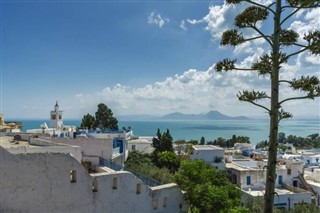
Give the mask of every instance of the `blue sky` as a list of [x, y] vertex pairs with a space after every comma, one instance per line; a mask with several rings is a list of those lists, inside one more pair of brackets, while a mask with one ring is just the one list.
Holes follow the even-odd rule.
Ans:
[[[154, 114], [159, 115], [177, 111], [187, 113], [203, 113], [213, 109], [229, 115], [262, 115], [263, 111], [247, 104], [238, 102], [235, 94], [242, 89], [252, 89], [256, 87], [267, 90], [267, 79], [259, 79], [255, 74], [239, 73], [215, 74], [211, 67], [220, 59], [234, 55], [244, 64], [251, 61], [263, 52], [263, 43], [259, 42], [234, 49], [219, 47], [219, 35], [226, 29], [232, 27], [234, 15], [239, 9], [229, 7], [222, 1], [47, 1], [11, 0], [1, 2], [1, 111], [7, 118], [47, 118], [57, 99], [67, 118], [80, 118], [87, 113], [94, 113], [98, 103], [102, 102], [108, 105], [116, 115], [141, 114]], [[307, 67], [307, 73], [319, 75], [319, 59], [304, 55], [287, 65], [295, 68], [287, 75], [292, 76], [299, 75], [299, 67]], [[301, 116], [319, 115], [319, 99], [311, 103], [302, 101], [291, 104], [288, 108]], [[305, 28], [315, 27], [309, 23], [318, 21], [319, 10], [315, 10], [307, 20], [308, 12], [296, 17], [296, 25], [288, 25], [288, 27], [297, 27], [301, 21]], [[305, 111], [298, 110], [303, 106], [310, 109]], [[269, 29], [267, 24], [262, 29]]]

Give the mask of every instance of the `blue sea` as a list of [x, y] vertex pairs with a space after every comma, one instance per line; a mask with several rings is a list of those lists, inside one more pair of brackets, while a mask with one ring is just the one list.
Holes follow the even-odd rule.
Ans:
[[[198, 140], [203, 136], [207, 142], [220, 137], [227, 139], [232, 138], [232, 135], [243, 136], [249, 136], [251, 143], [255, 144], [263, 140], [268, 140], [269, 122], [268, 120], [255, 120], [251, 119], [249, 120], [236, 120], [194, 121], [123, 121], [119, 121], [119, 128], [130, 126], [136, 136], [153, 136], [156, 134], [158, 127], [162, 132], [169, 129], [174, 140], [184, 139], [185, 140], [189, 140], [193, 139]], [[279, 128], [279, 132], [283, 132], [287, 135], [293, 135], [305, 137], [311, 134], [320, 133], [320, 120], [288, 120], [286, 121], [282, 121]], [[17, 119], [17, 121], [23, 121], [23, 130], [40, 128], [41, 123], [46, 122], [50, 126], [50, 120], [29, 120]], [[64, 125], [69, 125], [80, 126], [81, 120], [64, 120]]]

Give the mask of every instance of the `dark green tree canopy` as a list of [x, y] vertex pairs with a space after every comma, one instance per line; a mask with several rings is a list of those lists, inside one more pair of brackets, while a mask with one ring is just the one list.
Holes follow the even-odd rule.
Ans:
[[166, 151], [164, 152], [159, 152], [157, 155], [157, 166], [161, 168], [166, 167], [171, 173], [175, 173], [180, 167], [181, 160], [180, 159], [174, 152]]
[[95, 117], [91, 115], [88, 112], [88, 114], [83, 116], [81, 124], [81, 128], [93, 129], [92, 128], [94, 127]]
[[95, 128], [106, 129], [118, 129], [118, 121], [114, 116], [113, 118], [113, 113], [111, 109], [106, 106], [105, 104], [101, 103], [98, 106], [97, 112], [95, 114], [95, 119], [94, 126]]
[[167, 131], [162, 133], [161, 134], [160, 129], [157, 130], [156, 138], [153, 138], [153, 146], [155, 149], [154, 151], [155, 153], [169, 151], [169, 152], [173, 152], [173, 139], [171, 135], [169, 130], [167, 128]]
[[197, 209], [201, 212], [229, 212], [233, 208], [240, 206], [240, 190], [237, 189], [235, 185], [231, 184], [226, 177], [225, 171], [215, 169], [215, 168], [201, 160], [197, 160], [193, 161], [182, 161], [180, 169], [175, 175], [175, 179], [177, 183], [182, 189], [186, 191], [186, 199], [190, 206], [192, 212]]

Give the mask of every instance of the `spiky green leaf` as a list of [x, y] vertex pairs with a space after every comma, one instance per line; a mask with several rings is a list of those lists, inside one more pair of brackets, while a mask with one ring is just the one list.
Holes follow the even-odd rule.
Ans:
[[236, 96], [238, 97], [240, 101], [245, 101], [254, 102], [262, 99], [269, 98], [266, 93], [267, 92], [261, 91], [250, 91], [244, 90], [246, 91], [238, 92], [240, 93]]
[[309, 32], [309, 33], [305, 35], [303, 39], [305, 39], [308, 43], [308, 50], [313, 54], [320, 54], [320, 31], [315, 31], [313, 32]]
[[293, 117], [292, 113], [284, 111], [282, 108], [279, 112], [279, 120], [292, 118]]
[[220, 61], [216, 64], [214, 69], [218, 72], [227, 71], [235, 69], [235, 64], [236, 60], [227, 59], [223, 59], [225, 60]]
[[297, 40], [299, 36], [300, 35], [296, 32], [292, 30], [290, 30], [282, 29], [280, 33], [280, 41], [282, 45], [288, 46], [293, 45], [296, 41], [297, 43]]
[[258, 21], [262, 21], [266, 20], [268, 16], [268, 12], [266, 9], [259, 7], [253, 6], [249, 6], [251, 7], [246, 8], [243, 12], [236, 16], [235, 21], [235, 25], [240, 28], [250, 27], [255, 26]]
[[220, 44], [223, 45], [229, 45], [236, 46], [244, 42], [244, 38], [241, 32], [240, 32], [236, 29], [232, 29], [234, 30], [228, 30], [224, 32], [223, 33], [222, 38]]
[[288, 4], [293, 7], [312, 7], [319, 6], [320, 2], [319, 0], [287, 0]]
[[260, 76], [261, 75], [270, 74], [272, 70], [272, 61], [271, 57], [267, 54], [264, 55], [260, 57], [260, 61], [256, 62], [252, 64], [251, 68], [258, 71]]
[[315, 97], [319, 97], [320, 95], [320, 80], [315, 76], [307, 76], [305, 77], [303, 76], [299, 79], [293, 79], [290, 86], [292, 88], [295, 90], [299, 90], [305, 92], [307, 92], [307, 96], [312, 99]]
[[226, 0], [226, 3], [229, 4], [239, 4], [245, 0]]

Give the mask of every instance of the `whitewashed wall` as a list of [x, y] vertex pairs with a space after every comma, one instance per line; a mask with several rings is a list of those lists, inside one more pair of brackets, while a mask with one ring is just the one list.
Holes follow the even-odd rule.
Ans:
[[[129, 172], [123, 172], [105, 173], [94, 175], [88, 174], [78, 161], [69, 155], [65, 154], [55, 153], [12, 154], [0, 147], [0, 212], [44, 212], [48, 213], [53, 212], [99, 212], [122, 213], [153, 213], [168, 212], [176, 213], [182, 210], [186, 210], [186, 204], [184, 203], [182, 193], [175, 184], [170, 184], [151, 188], [143, 184], [141, 186], [141, 194], [137, 193], [137, 184], [142, 182]], [[70, 171], [76, 171], [76, 182], [70, 182]], [[93, 192], [92, 187], [95, 180], [98, 192]], [[117, 189], [113, 189], [114, 178], [117, 178]], [[163, 206], [164, 200], [167, 200], [167, 206]], [[155, 207], [156, 202], [158, 204], [156, 209]]]

